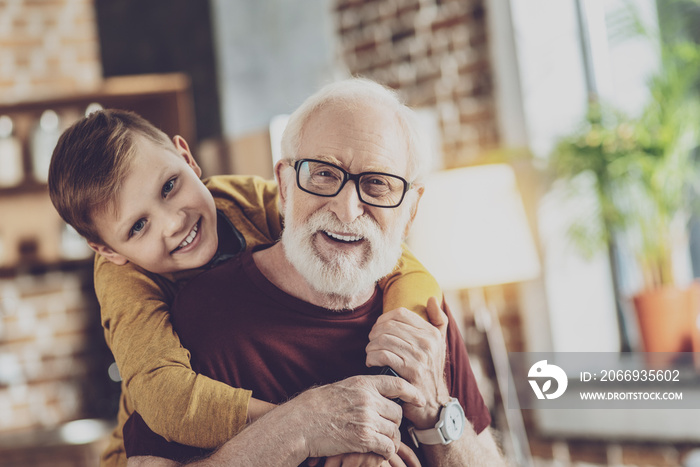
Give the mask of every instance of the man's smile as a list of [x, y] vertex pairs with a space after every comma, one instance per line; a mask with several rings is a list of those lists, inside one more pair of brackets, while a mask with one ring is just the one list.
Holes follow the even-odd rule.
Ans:
[[364, 239], [363, 236], [348, 234], [341, 234], [328, 231], [322, 231], [326, 236], [333, 240], [338, 241], [344, 243], [353, 243], [358, 242]]

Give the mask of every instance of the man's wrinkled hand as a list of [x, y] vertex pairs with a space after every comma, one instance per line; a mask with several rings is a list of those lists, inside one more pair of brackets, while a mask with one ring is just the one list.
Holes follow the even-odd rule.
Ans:
[[367, 354], [366, 362], [368, 366], [390, 366], [403, 378], [418, 388], [427, 400], [426, 406], [419, 407], [404, 406], [404, 415], [415, 424], [417, 428], [425, 429], [435, 425], [438, 418], [440, 407], [450, 399], [444, 376], [446, 345], [447, 318], [435, 298], [430, 298], [427, 308], [429, 323], [415, 313], [403, 308], [396, 309], [382, 315], [374, 326], [369, 336], [370, 342], [366, 348]]
[[385, 459], [391, 458], [397, 451], [401, 442], [399, 427], [403, 416], [401, 407], [390, 399], [399, 398], [405, 402], [405, 407], [422, 406], [425, 402], [423, 395], [413, 386], [402, 379], [389, 376], [356, 376], [336, 383], [311, 389], [303, 393], [284, 405], [290, 410], [295, 410], [299, 418], [303, 417], [299, 424], [304, 443], [309, 457], [326, 457], [344, 453], [374, 453]]

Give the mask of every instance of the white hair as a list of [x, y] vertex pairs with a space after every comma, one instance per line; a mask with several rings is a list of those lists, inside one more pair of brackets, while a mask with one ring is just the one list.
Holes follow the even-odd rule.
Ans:
[[416, 114], [398, 98], [396, 92], [373, 81], [362, 78], [352, 78], [327, 85], [304, 101], [290, 117], [281, 140], [281, 150], [282, 158], [294, 160], [298, 157], [305, 125], [313, 113], [330, 104], [341, 105], [348, 110], [361, 105], [380, 105], [385, 106], [394, 111], [399, 125], [405, 135], [409, 149], [407, 178], [409, 182], [417, 182], [428, 172], [431, 156], [429, 146], [419, 130], [420, 128]]

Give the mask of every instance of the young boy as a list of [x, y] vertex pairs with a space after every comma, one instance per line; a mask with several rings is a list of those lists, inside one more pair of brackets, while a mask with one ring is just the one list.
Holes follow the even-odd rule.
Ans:
[[[54, 152], [48, 177], [51, 199], [62, 218], [86, 238], [90, 247], [98, 253], [95, 259], [95, 289], [100, 305], [106, 341], [113, 353], [123, 381], [118, 423], [102, 462], [106, 466], [125, 464], [122, 435], [123, 424], [132, 412], [138, 411], [151, 429], [169, 440], [192, 446], [211, 448], [222, 444], [271, 408], [271, 404], [251, 398], [251, 391], [231, 387], [192, 372], [188, 351], [182, 347], [170, 324], [168, 310], [179, 287], [197, 273], [254, 246], [275, 241], [282, 230], [276, 183], [249, 176], [217, 176], [201, 182], [201, 171], [183, 138], [176, 136], [171, 140], [162, 132], [136, 114], [117, 110], [106, 110], [94, 113], [76, 123], [62, 135]], [[429, 297], [442, 295], [435, 281], [409, 253], [405, 251], [398, 270], [380, 284], [384, 290], [384, 310], [404, 306], [422, 314]]]

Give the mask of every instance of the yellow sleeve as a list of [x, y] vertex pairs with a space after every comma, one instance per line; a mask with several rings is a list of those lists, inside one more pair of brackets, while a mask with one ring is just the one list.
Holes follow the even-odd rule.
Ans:
[[227, 175], [211, 177], [204, 182], [214, 197], [217, 207], [236, 227], [245, 237], [248, 249], [261, 244], [274, 242], [279, 238], [282, 228], [282, 223], [279, 210], [279, 203], [278, 188], [276, 182], [253, 176]]
[[98, 257], [95, 262], [95, 289], [101, 308], [101, 317], [106, 340], [114, 356], [122, 378], [125, 395], [151, 428], [168, 440], [188, 445], [207, 448], [217, 447], [238, 433], [246, 424], [248, 402], [251, 395], [250, 391], [234, 388], [196, 373], [191, 369], [189, 352], [181, 345], [169, 319], [169, 305], [175, 292], [174, 284], [162, 277], [148, 273], [130, 264], [118, 266]]
[[378, 284], [383, 289], [383, 311], [387, 312], [400, 307], [406, 308], [417, 313], [427, 320], [426, 307], [428, 299], [433, 296], [439, 299], [442, 297], [442, 292], [435, 279], [413, 255], [404, 244], [403, 251], [398, 267]]

